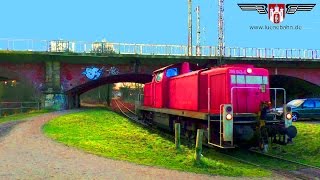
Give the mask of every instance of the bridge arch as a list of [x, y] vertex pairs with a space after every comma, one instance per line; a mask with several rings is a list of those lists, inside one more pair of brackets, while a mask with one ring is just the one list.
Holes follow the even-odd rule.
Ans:
[[276, 88], [283, 88], [286, 90], [287, 96], [287, 101], [298, 98], [315, 97], [320, 97], [320, 85], [311, 82], [306, 79], [301, 78], [293, 76], [283, 75], [278, 75], [271, 75], [270, 78], [270, 83], [271, 87]]
[[76, 107], [80, 107], [80, 95], [86, 92], [106, 84], [110, 84], [122, 82], [128, 82], [143, 83], [143, 84], [151, 81], [152, 79], [152, 75], [150, 74], [136, 73], [124, 73], [126, 74], [112, 75], [114, 76], [101, 77], [100, 79], [89, 81], [83, 84], [77, 86], [66, 92], [65, 92], [67, 96], [68, 100], [68, 107], [71, 108]]
[[0, 76], [0, 82], [3, 81], [8, 81], [9, 79], [9, 78], [4, 76]]
[[22, 75], [19, 74], [19, 73], [12, 71], [11, 71], [7, 69], [1, 69], [0, 72], [0, 80], [4, 80], [4, 81], [8, 80], [12, 80], [27, 81], [27, 78]]
[[32, 87], [36, 89], [38, 91], [42, 91], [45, 85], [45, 69], [42, 63], [33, 63], [35, 64], [29, 63], [2, 63], [0, 66], [0, 77], [1, 77], [5, 80], [14, 80], [22, 82], [28, 84]]
[[2, 101], [40, 101], [42, 96], [42, 92], [45, 85], [41, 82], [40, 78], [33, 78], [36, 73], [30, 72], [32, 73], [26, 74], [25, 74], [18, 70], [16, 71], [12, 71], [12, 69], [4, 67], [0, 67], [0, 86], [1, 91], [0, 96]]
[[276, 68], [268, 68], [270, 73], [270, 75], [279, 75], [291, 77], [295, 77], [295, 78], [303, 80], [316, 85], [319, 86], [320, 86], [320, 73], [319, 69], [315, 68], [306, 68], [300, 67], [302, 68], [297, 67], [293, 68], [280, 68], [274, 67]]

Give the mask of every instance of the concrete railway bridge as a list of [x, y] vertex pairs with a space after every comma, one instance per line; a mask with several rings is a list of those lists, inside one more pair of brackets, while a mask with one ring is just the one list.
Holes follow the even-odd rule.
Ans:
[[[27, 40], [16, 41], [5, 39], [7, 43], [1, 44], [0, 57], [0, 81], [7, 81], [14, 80], [26, 82], [31, 85], [42, 94], [42, 104], [47, 107], [58, 105], [59, 108], [63, 109], [79, 107], [81, 94], [102, 85], [120, 82], [130, 82], [145, 83], [150, 81], [154, 70], [170, 64], [187, 61], [198, 64], [203, 67], [214, 66], [222, 64], [252, 64], [258, 67], [268, 68], [271, 75], [271, 85], [276, 83], [276, 86], [286, 85], [288, 79], [294, 79], [290, 82], [303, 81], [313, 85], [315, 87], [320, 86], [320, 50], [275, 49], [251, 48], [225, 48], [225, 53], [222, 57], [217, 55], [217, 47], [201, 47], [200, 51], [193, 56], [187, 56], [187, 46], [169, 45], [155, 45], [133, 44], [109, 43], [104, 42], [87, 44], [83, 43], [79, 47], [71, 42], [67, 41], [49, 41], [43, 42], [42, 46], [35, 46], [35, 42]], [[280, 79], [282, 79], [280, 83], [275, 82]], [[192, 49], [196, 50], [196, 46]]]

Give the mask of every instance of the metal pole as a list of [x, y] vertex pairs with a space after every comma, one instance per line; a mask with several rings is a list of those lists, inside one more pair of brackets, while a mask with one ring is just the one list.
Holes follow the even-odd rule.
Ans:
[[219, 8], [218, 15], [218, 32], [219, 48], [219, 55], [221, 58], [224, 54], [224, 0], [219, 0], [218, 7]]
[[277, 99], [276, 101], [277, 97], [277, 92], [276, 91], [278, 90], [275, 89], [274, 97], [275, 95], [274, 100], [275, 98], [275, 109], [277, 106]]
[[201, 34], [200, 25], [200, 6], [198, 6], [196, 7], [197, 21], [197, 41], [196, 50], [196, 54], [197, 56], [201, 56], [200, 45], [200, 32]]
[[188, 0], [188, 56], [192, 56], [192, 0]]

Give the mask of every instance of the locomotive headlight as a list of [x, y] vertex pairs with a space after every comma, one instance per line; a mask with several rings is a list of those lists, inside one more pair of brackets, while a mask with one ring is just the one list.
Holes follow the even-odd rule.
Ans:
[[292, 115], [289, 113], [286, 114], [286, 119], [291, 120], [292, 119]]
[[247, 68], [247, 73], [250, 74], [252, 73], [252, 69], [251, 68]]
[[233, 118], [231, 114], [227, 114], [226, 117], [227, 120], [232, 120], [232, 118]]

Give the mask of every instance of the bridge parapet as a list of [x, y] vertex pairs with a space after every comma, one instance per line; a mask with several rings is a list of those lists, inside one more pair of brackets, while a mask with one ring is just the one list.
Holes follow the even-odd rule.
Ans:
[[[19, 51], [27, 51], [51, 53], [70, 53], [90, 55], [109, 54], [128, 54], [147, 55], [188, 56], [188, 45], [170, 45], [148, 44], [119, 43], [103, 42], [91, 42], [77, 41], [55, 40], [44, 40], [22, 39], [14, 39], [2, 38], [0, 41], [0, 50]], [[310, 60], [320, 60], [320, 50], [312, 49], [291, 49], [269, 48], [254, 48], [232, 47], [225, 47], [224, 57], [258, 58], [271, 59], [276, 58]], [[201, 46], [200, 50], [201, 50], [200, 56], [207, 57], [218, 57], [218, 46]], [[196, 46], [193, 46], [193, 54], [196, 55]]]

